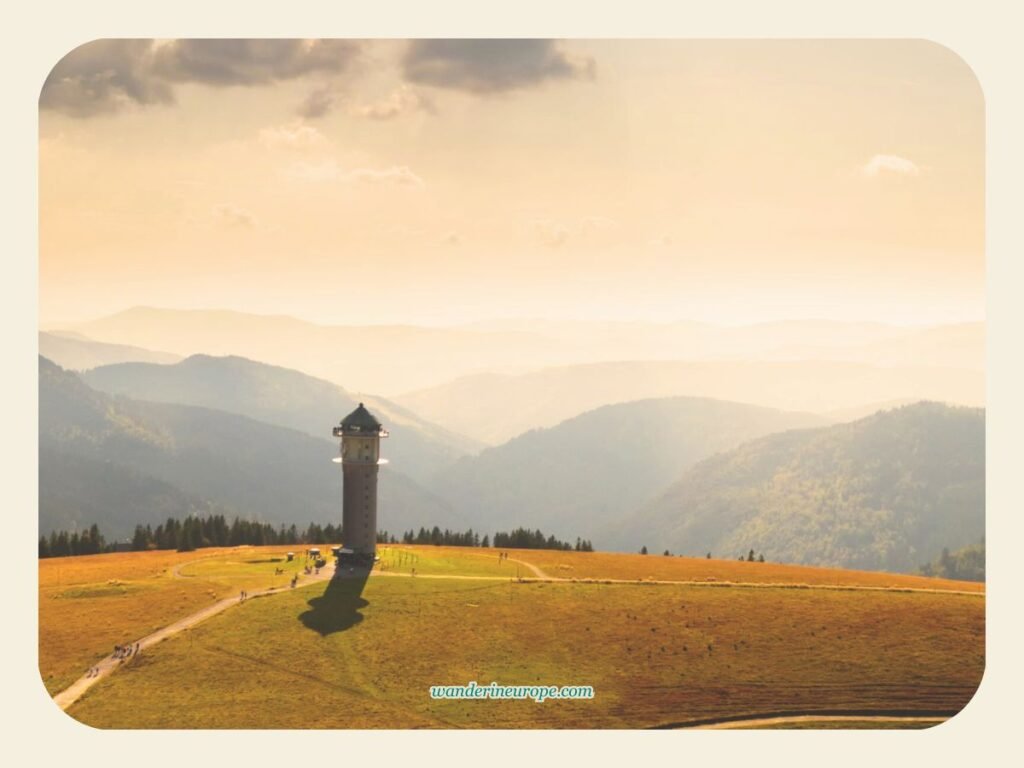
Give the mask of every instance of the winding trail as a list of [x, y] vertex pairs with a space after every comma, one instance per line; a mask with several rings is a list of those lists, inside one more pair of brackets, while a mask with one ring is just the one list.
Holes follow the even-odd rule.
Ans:
[[[137, 643], [140, 653], [146, 649], [242, 602], [238, 597], [229, 597], [220, 600], [194, 613], [168, 625], [130, 644], [133, 648]], [[119, 659], [111, 655], [98, 662], [94, 667], [95, 673], [83, 676], [52, 698], [64, 711], [77, 701], [92, 685], [116, 671], [124, 663], [129, 662], [136, 656], [134, 654], [126, 659]], [[304, 575], [300, 576], [300, 586], [330, 579], [334, 574], [333, 569], [323, 568], [320, 574]], [[248, 595], [247, 599], [259, 598], [290, 590], [292, 587], [274, 587], [267, 589], [253, 592]], [[180, 564], [173, 569], [174, 578], [190, 578], [180, 572], [180, 568], [210, 558], [201, 558]]]
[[[526, 561], [509, 557], [505, 560], [511, 563], [515, 563], [523, 566], [530, 570], [536, 579], [548, 581], [547, 580], [555, 581], [560, 580], [558, 577], [549, 577], [542, 569], [535, 565]], [[493, 558], [494, 556], [490, 554], [479, 553], [475, 552], [468, 552], [467, 555], [486, 558]], [[511, 577], [500, 576], [495, 578], [507, 579]]]
[[565, 579], [549, 576], [540, 568], [531, 563], [525, 561], [512, 558], [506, 558], [507, 561], [517, 563], [522, 565], [529, 569], [534, 575], [536, 579], [547, 581], [560, 581]]
[[[567, 583], [601, 585], [610, 584], [760, 589], [801, 589], [835, 591], [874, 591], [908, 593], [954, 594], [985, 598], [985, 592], [926, 588], [756, 582], [690, 581], [550, 577], [538, 567], [526, 561], [508, 558], [508, 562], [515, 562], [530, 569], [534, 577], [440, 574], [418, 574], [372, 570], [369, 576], [380, 577], [473, 581], [517, 581], [521, 583]], [[862, 716], [841, 714], [808, 713], [767, 715], [744, 720], [725, 720], [702, 723], [682, 723], [659, 726], [665, 728], [739, 728], [757, 724], [767, 725], [835, 718], [870, 720], [877, 718], [926, 720], [933, 716], [915, 717], [882, 713], [866, 714]], [[228, 597], [168, 625], [130, 644], [138, 644], [140, 652], [240, 603], [238, 597]], [[64, 711], [76, 702], [94, 684], [114, 672], [129, 659], [119, 659], [109, 656], [94, 665], [95, 674], [88, 673], [54, 696], [54, 700]], [[334, 568], [324, 567], [319, 574], [300, 575], [299, 587], [329, 580], [335, 576]], [[260, 598], [287, 591], [292, 587], [275, 587], [249, 594], [247, 598]], [[174, 566], [172, 573], [175, 578], [191, 578], [188, 574], [181, 574], [181, 568], [210, 558], [199, 558]]]

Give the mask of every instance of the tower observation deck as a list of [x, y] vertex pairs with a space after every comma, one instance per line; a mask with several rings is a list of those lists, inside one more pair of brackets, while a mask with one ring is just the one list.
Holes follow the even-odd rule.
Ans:
[[343, 545], [357, 556], [371, 559], [375, 556], [377, 527], [377, 484], [379, 465], [388, 462], [380, 457], [380, 439], [388, 437], [388, 432], [361, 402], [358, 407], [333, 428], [333, 436], [341, 439], [340, 456], [343, 472], [343, 494], [342, 531]]

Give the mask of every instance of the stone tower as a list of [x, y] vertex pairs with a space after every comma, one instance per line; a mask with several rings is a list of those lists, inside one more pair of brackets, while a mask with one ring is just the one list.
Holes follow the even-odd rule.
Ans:
[[377, 482], [379, 465], [387, 461], [380, 458], [380, 439], [387, 437], [388, 433], [377, 419], [360, 403], [356, 409], [342, 420], [339, 426], [334, 427], [333, 436], [341, 438], [341, 462], [343, 470], [343, 547], [352, 550], [357, 557], [373, 558], [375, 554], [377, 526]]

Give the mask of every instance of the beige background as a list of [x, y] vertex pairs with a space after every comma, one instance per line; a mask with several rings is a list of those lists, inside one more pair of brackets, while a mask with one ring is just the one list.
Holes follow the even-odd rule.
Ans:
[[[860, 2], [721, 2], [697, 6], [632, 1], [613, 14], [585, 2], [495, 4], [456, 2], [351, 4], [297, 1], [256, 8], [251, 4], [215, 5], [208, 0], [182, 0], [143, 8], [139, 2], [39, 3], [19, 8], [17, 21], [8, 27], [2, 74], [7, 103], [3, 121], [5, 250], [3, 264], [4, 347], [11, 362], [2, 383], [8, 409], [3, 458], [8, 485], [7, 610], [4, 633], [4, 752], [21, 759], [78, 766], [314, 763], [346, 763], [359, 758], [389, 765], [510, 765], [593, 762], [730, 765], [740, 761], [766, 765], [999, 764], [1017, 754], [1015, 734], [1021, 693], [1019, 587], [1022, 498], [1016, 467], [1024, 387], [1018, 330], [1024, 326], [1018, 294], [1024, 274], [1019, 261], [1024, 248], [1019, 216], [1024, 127], [1018, 72], [1024, 71], [1018, 3]], [[102, 732], [83, 727], [60, 713], [45, 693], [36, 670], [36, 324], [37, 318], [36, 143], [38, 91], [50, 67], [73, 46], [97, 37], [137, 36], [332, 37], [466, 36], [745, 37], [922, 37], [950, 46], [974, 68], [986, 94], [988, 149], [989, 502], [988, 507], [989, 591], [988, 670], [980, 692], [963, 713], [944, 726], [924, 732], [724, 732], [472, 733], [232, 732], [228, 733]]]

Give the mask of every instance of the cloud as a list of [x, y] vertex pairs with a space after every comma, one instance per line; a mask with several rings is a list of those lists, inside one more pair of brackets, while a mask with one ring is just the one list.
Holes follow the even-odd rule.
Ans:
[[45, 81], [40, 98], [40, 107], [80, 118], [116, 112], [130, 105], [144, 106], [175, 103], [173, 85], [180, 83], [198, 83], [216, 87], [261, 85], [316, 74], [337, 74], [347, 69], [360, 53], [362, 43], [346, 40], [97, 40], [76, 48], [59, 61]]
[[263, 146], [269, 149], [287, 148], [292, 149], [307, 149], [325, 146], [329, 143], [324, 135], [314, 127], [304, 124], [301, 120], [297, 120], [285, 125], [264, 128], [259, 132], [258, 139]]
[[593, 78], [594, 66], [593, 60], [573, 57], [561, 50], [555, 41], [535, 39], [440, 39], [411, 41], [402, 60], [403, 73], [406, 80], [420, 84], [484, 94], [508, 91], [536, 85], [549, 80]]
[[[355, 117], [377, 120], [390, 120], [406, 114], [418, 111], [434, 114], [436, 110], [432, 101], [425, 95], [404, 84], [379, 101], [359, 104], [349, 103], [346, 112]], [[330, 88], [318, 88], [310, 93], [299, 107], [297, 111], [300, 116], [307, 119], [321, 118], [338, 108], [342, 101], [342, 97]]]
[[612, 232], [616, 231], [620, 228], [620, 224], [617, 220], [602, 216], [593, 215], [582, 218], [580, 222], [581, 231], [585, 234], [596, 234], [604, 232]]
[[532, 222], [532, 228], [534, 236], [539, 243], [548, 247], [557, 248], [562, 246], [567, 242], [570, 233], [567, 229], [558, 223], [546, 220], [540, 220]]
[[153, 42], [149, 40], [101, 40], [82, 45], [68, 53], [54, 66], [43, 85], [40, 97], [40, 108], [62, 112], [73, 117], [84, 117], [115, 112], [130, 104], [146, 105], [174, 103], [173, 91], [167, 83], [151, 76]]
[[921, 169], [913, 162], [905, 158], [893, 155], [877, 154], [870, 159], [861, 170], [862, 175], [869, 178], [873, 178], [885, 173], [898, 175], [913, 176], [919, 175]]
[[334, 160], [329, 160], [319, 163], [310, 163], [302, 162], [293, 164], [289, 170], [290, 175], [303, 180], [315, 182], [335, 181], [345, 183], [370, 184], [391, 184], [399, 186], [416, 187], [424, 187], [424, 181], [406, 166], [392, 166], [384, 168], [366, 168], [344, 169]]
[[424, 183], [422, 179], [405, 166], [394, 166], [384, 169], [378, 169], [362, 168], [349, 171], [345, 178], [360, 183], [370, 183], [374, 184], [387, 183], [396, 184], [402, 186], [410, 186], [421, 187]]
[[218, 221], [225, 226], [236, 228], [253, 228], [256, 224], [256, 219], [251, 213], [243, 209], [227, 204], [222, 204], [215, 208], [214, 213]]
[[292, 79], [315, 73], [336, 74], [346, 69], [360, 52], [360, 43], [351, 40], [241, 39], [182, 39], [159, 45], [155, 51], [153, 70], [155, 74], [174, 82], [204, 83], [212, 86], [257, 85]]
[[310, 93], [298, 108], [298, 114], [302, 117], [308, 119], [317, 119], [325, 116], [334, 108], [336, 101], [336, 97], [332, 90], [328, 88], [318, 88]]
[[301, 162], [292, 164], [288, 169], [288, 175], [301, 180], [314, 182], [333, 181], [341, 177], [343, 171], [335, 160], [328, 160], [319, 163]]
[[433, 103], [426, 97], [406, 85], [402, 85], [383, 100], [371, 104], [353, 105], [349, 110], [351, 115], [376, 120], [390, 120], [403, 114], [418, 111], [423, 111], [433, 114], [435, 110]]
[[546, 247], [559, 248], [567, 244], [571, 238], [578, 242], [599, 242], [614, 239], [621, 229], [621, 223], [614, 219], [597, 215], [587, 215], [574, 222], [567, 224], [551, 219], [537, 219], [529, 222], [530, 234], [535, 242]]

